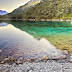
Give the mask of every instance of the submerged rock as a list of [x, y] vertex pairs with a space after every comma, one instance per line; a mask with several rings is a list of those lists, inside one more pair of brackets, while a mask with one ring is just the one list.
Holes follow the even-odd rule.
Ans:
[[23, 62], [23, 58], [19, 58], [16, 63], [18, 64], [22, 64]]
[[66, 59], [66, 55], [62, 55], [57, 59]]
[[1, 53], [3, 51], [1, 50], [0, 50]]
[[68, 51], [66, 50], [61, 51], [64, 53], [62, 54], [68, 54]]

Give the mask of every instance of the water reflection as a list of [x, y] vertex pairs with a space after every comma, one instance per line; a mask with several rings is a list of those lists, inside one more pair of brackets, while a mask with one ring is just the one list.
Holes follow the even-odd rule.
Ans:
[[0, 27], [3, 26], [7, 26], [9, 24], [4, 22], [2, 23], [0, 23]]
[[58, 58], [63, 55], [62, 51], [57, 49], [56, 48], [56, 47], [52, 45], [49, 41], [44, 38], [42, 38], [39, 40], [35, 39], [35, 38], [25, 31], [21, 31], [20, 29], [14, 27], [13, 25], [9, 24], [9, 25], [2, 27], [0, 27], [0, 61], [1, 61], [7, 57], [16, 58], [23, 57], [21, 58], [28, 59], [34, 59], [41, 60], [44, 56], [48, 56], [49, 58], [53, 58], [54, 59]]
[[17, 28], [23, 31], [25, 31], [34, 37], [39, 40], [43, 37], [47, 39], [49, 41], [55, 46], [57, 46], [55, 47], [60, 49], [70, 51], [68, 52], [72, 53], [72, 27], [71, 22], [58, 22], [60, 21], [56, 22], [45, 22], [47, 21], [43, 22], [39, 21], [38, 22], [30, 21], [32, 22], [28, 21], [6, 21], [6, 22], [11, 24], [15, 26]]

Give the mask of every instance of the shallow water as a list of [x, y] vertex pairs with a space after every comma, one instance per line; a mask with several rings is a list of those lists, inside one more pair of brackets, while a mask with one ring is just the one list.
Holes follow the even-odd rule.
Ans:
[[14, 25], [16, 27], [23, 31], [25, 31], [37, 39], [41, 39], [43, 37], [47, 39], [49, 41], [55, 46], [56, 46], [56, 48], [62, 49], [65, 50], [69, 50], [67, 51], [72, 52], [72, 22], [45, 22], [47, 21], [43, 22], [34, 22], [24, 21], [26, 22], [22, 21], [21, 22], [19, 21], [13, 21], [15, 22], [11, 21], [10, 23]]
[[63, 55], [61, 50], [58, 49], [69, 50], [67, 51], [72, 52], [72, 27], [71, 22], [37, 22], [21, 21], [3, 21], [5, 22], [1, 22], [0, 25], [0, 61], [1, 61], [7, 57], [16, 58], [23, 57], [21, 58], [28, 59], [34, 59], [41, 60], [43, 57], [48, 56], [50, 58], [59, 58], [59, 56]]

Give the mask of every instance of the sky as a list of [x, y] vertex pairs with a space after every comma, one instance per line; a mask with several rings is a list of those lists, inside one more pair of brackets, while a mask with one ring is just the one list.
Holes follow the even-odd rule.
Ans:
[[29, 1], [31, 0], [0, 0], [0, 10], [2, 10], [6, 11], [10, 13], [11, 12], [15, 9], [23, 5]]

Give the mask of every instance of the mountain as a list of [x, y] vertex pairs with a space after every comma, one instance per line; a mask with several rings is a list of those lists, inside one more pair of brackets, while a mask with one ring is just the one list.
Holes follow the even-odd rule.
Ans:
[[8, 14], [8, 12], [1, 10], [0, 11], [0, 15], [4, 15]]
[[43, 0], [43, 2], [41, 2], [34, 7], [30, 9], [21, 15], [24, 15], [23, 19], [24, 18], [31, 19], [29, 18], [34, 19], [60, 19], [58, 18], [64, 19], [68, 19], [72, 18], [72, 0]]
[[28, 10], [33, 7], [39, 3], [40, 3], [41, 0], [30, 0], [29, 2], [22, 6], [21, 6], [13, 11], [11, 14], [19, 14], [24, 12]]
[[37, 20], [42, 19], [71, 19], [72, 17], [72, 0], [32, 0], [30, 1], [26, 4], [14, 10], [9, 16], [10, 18], [15, 19], [39, 19]]

